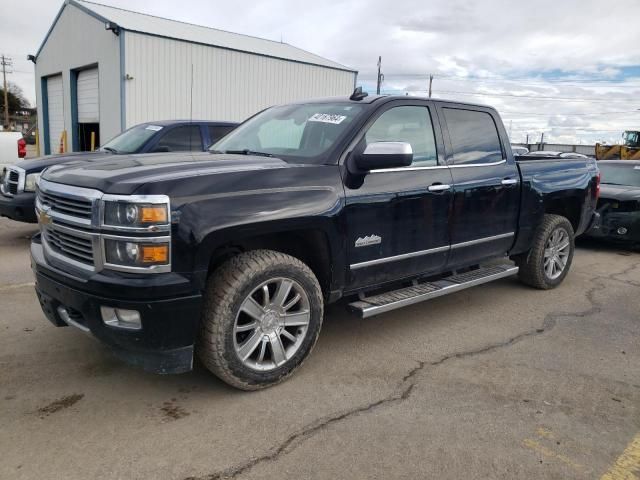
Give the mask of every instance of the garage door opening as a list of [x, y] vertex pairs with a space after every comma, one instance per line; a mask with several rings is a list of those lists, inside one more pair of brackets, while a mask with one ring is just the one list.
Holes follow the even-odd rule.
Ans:
[[[75, 140], [74, 149], [78, 151], [90, 151], [92, 147], [97, 148], [100, 144], [99, 105], [99, 81], [98, 68], [93, 68], [78, 71], [76, 83], [77, 87], [76, 93], [77, 97], [77, 121], [75, 131]], [[92, 146], [92, 133], [96, 137]]]
[[[77, 131], [78, 141], [78, 151], [90, 151], [93, 149], [97, 149], [100, 145], [99, 127], [99, 123], [78, 123]], [[94, 136], [94, 140], [92, 145], [92, 133]]]

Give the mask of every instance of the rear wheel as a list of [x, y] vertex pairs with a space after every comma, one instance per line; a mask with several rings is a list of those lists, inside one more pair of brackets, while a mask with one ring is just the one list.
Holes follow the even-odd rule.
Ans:
[[535, 234], [531, 250], [526, 254], [519, 257], [517, 261], [519, 268], [519, 277], [522, 282], [539, 289], [551, 289], [559, 285], [565, 278], [571, 266], [575, 247], [575, 240], [572, 224], [563, 216], [547, 214], [543, 219]]
[[323, 300], [320, 286], [312, 271], [298, 259], [275, 251], [258, 250], [241, 254], [231, 259], [214, 273], [208, 282], [197, 352], [206, 367], [220, 378], [231, 385], [244, 390], [255, 390], [273, 385], [285, 379], [301, 364], [311, 351], [318, 337], [323, 317]]

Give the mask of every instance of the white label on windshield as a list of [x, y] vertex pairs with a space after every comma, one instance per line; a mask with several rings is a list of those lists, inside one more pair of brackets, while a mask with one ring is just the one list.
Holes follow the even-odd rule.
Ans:
[[640, 166], [635, 166], [634, 169], [639, 170], [640, 170]]
[[146, 130], [159, 131], [163, 128], [162, 126], [150, 125], [146, 127]]
[[339, 124], [347, 118], [346, 116], [331, 114], [317, 113], [312, 116], [309, 119], [310, 122], [318, 122], [334, 124]]

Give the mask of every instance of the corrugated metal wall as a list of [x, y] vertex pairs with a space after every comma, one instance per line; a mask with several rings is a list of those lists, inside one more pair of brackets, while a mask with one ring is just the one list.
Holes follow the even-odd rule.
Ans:
[[[99, 72], [100, 138], [105, 141], [121, 132], [120, 99], [120, 50], [119, 37], [106, 30], [103, 23], [81, 11], [73, 5], [67, 4], [38, 56], [36, 66], [36, 96], [39, 125], [43, 125], [43, 107], [41, 87], [41, 78], [62, 73], [64, 112], [64, 127], [67, 131], [69, 148], [73, 145], [72, 112], [78, 105], [72, 105], [71, 86], [71, 70], [81, 69], [97, 64]], [[43, 129], [39, 128], [40, 143], [44, 146]], [[51, 143], [58, 144], [60, 138], [51, 138]]]
[[153, 120], [190, 118], [191, 78], [193, 65], [193, 119], [242, 120], [268, 106], [306, 98], [351, 94], [354, 86], [355, 73], [281, 60], [224, 49], [135, 33], [127, 31], [125, 35], [125, 73], [133, 78], [125, 81], [126, 115], [126, 126]]

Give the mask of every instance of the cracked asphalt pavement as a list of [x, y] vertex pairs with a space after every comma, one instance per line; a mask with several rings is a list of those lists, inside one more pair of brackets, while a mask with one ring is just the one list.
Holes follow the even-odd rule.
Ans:
[[347, 314], [343, 303], [329, 308], [317, 347], [307, 362], [290, 380], [274, 388], [254, 393], [235, 391], [198, 366], [194, 372], [178, 376], [154, 376], [122, 364], [97, 342], [77, 329], [52, 327], [41, 313], [33, 289], [28, 257], [28, 238], [36, 228], [0, 218], [0, 478], [129, 479], [305, 478], [562, 479], [599, 479], [618, 464], [625, 467], [636, 454], [628, 447], [640, 429], [640, 254], [591, 243], [580, 243], [570, 274], [558, 289], [538, 292], [511, 278], [362, 321]]

